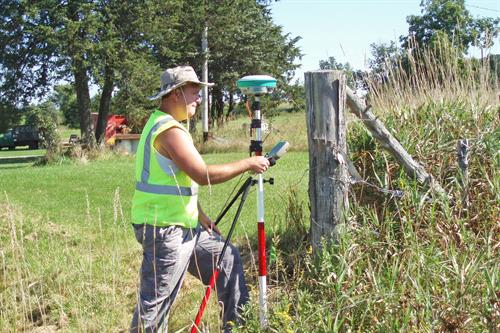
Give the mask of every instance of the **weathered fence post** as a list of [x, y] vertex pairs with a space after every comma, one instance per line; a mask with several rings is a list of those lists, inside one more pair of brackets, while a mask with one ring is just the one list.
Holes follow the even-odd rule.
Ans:
[[345, 104], [346, 83], [345, 76], [342, 71], [313, 71], [305, 73], [306, 105], [306, 114], [309, 150], [309, 195], [311, 211], [311, 243], [315, 252], [320, 248], [322, 238], [329, 240], [338, 236], [338, 225], [344, 222], [344, 218], [348, 202], [348, 191], [349, 181], [346, 162], [346, 123], [344, 114]]

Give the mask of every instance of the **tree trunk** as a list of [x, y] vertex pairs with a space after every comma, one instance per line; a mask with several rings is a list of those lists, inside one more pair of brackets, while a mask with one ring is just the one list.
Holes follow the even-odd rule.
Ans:
[[348, 193], [349, 181], [346, 162], [346, 123], [344, 114], [345, 102], [345, 75], [339, 71], [315, 71], [305, 73], [306, 105], [306, 116], [308, 133], [309, 153], [309, 192], [311, 215], [311, 243], [315, 253], [321, 249], [322, 240], [330, 241], [336, 239], [339, 235], [339, 225], [345, 222], [345, 215], [348, 204]]
[[[75, 80], [75, 85], [80, 124], [80, 128], [82, 140], [87, 149], [91, 149], [95, 147], [95, 140], [90, 106], [89, 79], [85, 62], [85, 52], [80, 44], [85, 38], [86, 31], [79, 26], [74, 35], [70, 36], [68, 48], [72, 63], [72, 69]], [[75, 1], [68, 1], [68, 16], [72, 22], [77, 25], [80, 23], [79, 4]]]
[[110, 107], [114, 85], [113, 78], [113, 70], [110, 65], [106, 65], [105, 69], [104, 78], [104, 84], [102, 89], [102, 93], [100, 98], [99, 111], [97, 123], [95, 131], [96, 142], [100, 146], [104, 144], [105, 134], [107, 124], [107, 120], [110, 109]]
[[214, 120], [216, 119], [217, 113], [217, 107], [216, 103], [217, 97], [217, 93], [216, 88], [213, 88], [212, 91], [211, 95], [211, 99], [212, 103], [210, 103], [210, 116], [208, 120], [209, 126], [209, 128], [214, 128]]
[[219, 127], [223, 126], [224, 122], [224, 106], [223, 95], [222, 91], [221, 91], [216, 101], [217, 107], [217, 126]]
[[234, 94], [231, 90], [230, 92], [229, 90], [228, 112], [227, 110], [226, 117], [226, 122], [229, 121], [233, 114], [232, 114], [234, 110]]
[[78, 108], [80, 119], [80, 126], [82, 142], [90, 149], [95, 147], [95, 138], [94, 136], [92, 118], [90, 108], [90, 98], [88, 82], [89, 80], [86, 69], [83, 65], [82, 61], [78, 59], [74, 59], [74, 74]]
[[223, 94], [222, 90], [219, 88], [214, 88], [212, 92], [212, 114], [213, 118], [211, 119], [216, 119], [218, 127], [222, 125], [223, 125], [224, 119], [224, 112], [223, 114], [224, 109]]

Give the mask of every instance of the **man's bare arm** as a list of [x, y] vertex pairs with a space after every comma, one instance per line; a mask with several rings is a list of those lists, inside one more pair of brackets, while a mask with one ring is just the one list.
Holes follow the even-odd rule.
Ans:
[[155, 147], [164, 155], [169, 158], [192, 179], [200, 185], [215, 184], [221, 183], [235, 177], [240, 174], [250, 170], [259, 173], [266, 171], [269, 166], [269, 161], [265, 158], [261, 156], [256, 156], [228, 163], [217, 165], [207, 165], [191, 141], [187, 133], [179, 128], [175, 127], [165, 131], [158, 136], [155, 142]]

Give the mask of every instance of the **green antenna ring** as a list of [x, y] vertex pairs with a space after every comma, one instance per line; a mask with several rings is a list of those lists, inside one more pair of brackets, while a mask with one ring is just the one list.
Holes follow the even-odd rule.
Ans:
[[261, 95], [269, 93], [275, 88], [276, 88], [276, 84], [277, 80], [269, 75], [250, 75], [242, 78], [237, 81], [237, 86], [244, 94], [249, 95]]

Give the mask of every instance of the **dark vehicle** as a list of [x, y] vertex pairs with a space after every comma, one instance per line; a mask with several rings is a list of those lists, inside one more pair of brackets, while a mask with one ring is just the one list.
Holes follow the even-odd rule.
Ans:
[[12, 135], [13, 141], [15, 146], [29, 146], [29, 149], [38, 149], [40, 144], [41, 138], [40, 134], [36, 126], [29, 125], [25, 125], [21, 126], [16, 126], [12, 128]]
[[15, 144], [13, 140], [12, 134], [12, 130], [10, 128], [6, 133], [2, 134], [0, 134], [0, 149], [7, 148], [10, 150], [16, 149], [15, 148]]

